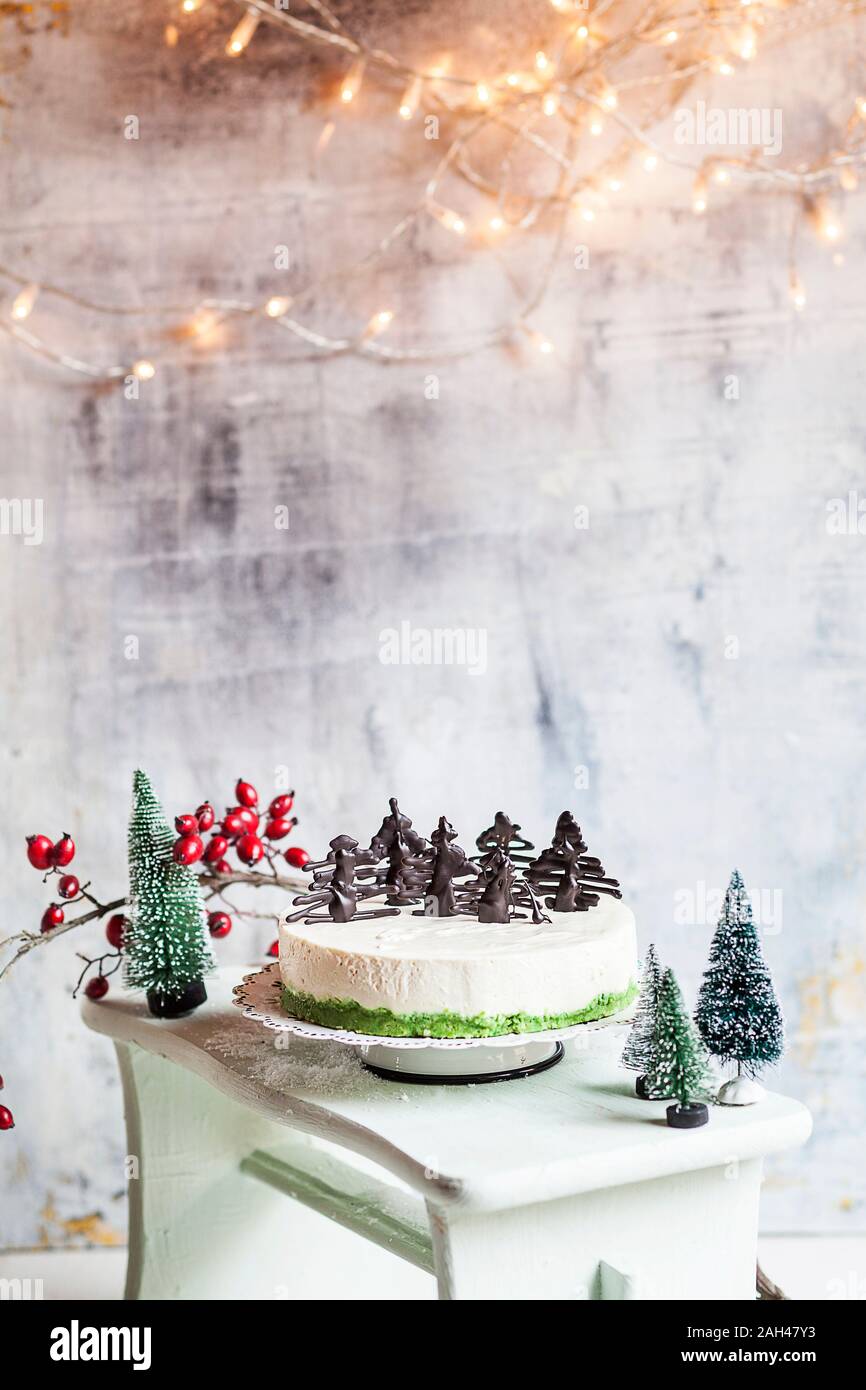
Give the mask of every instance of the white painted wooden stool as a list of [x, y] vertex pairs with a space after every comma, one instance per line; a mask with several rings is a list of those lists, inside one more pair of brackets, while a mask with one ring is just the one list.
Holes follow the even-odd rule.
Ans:
[[[268, 1032], [233, 1008], [230, 991], [243, 972], [225, 967], [207, 981], [209, 1002], [188, 1018], [169, 1022], [150, 1017], [142, 996], [118, 993], [81, 1007], [87, 1026], [115, 1040], [123, 1083], [129, 1154], [130, 1242], [126, 1297], [146, 1299], [402, 1298], [435, 1297], [435, 1285], [390, 1255], [433, 1275], [442, 1299], [753, 1299], [762, 1155], [801, 1144], [811, 1131], [810, 1115], [801, 1104], [773, 1094], [757, 1107], [714, 1107], [707, 1127], [689, 1132], [665, 1125], [663, 1105], [634, 1098], [631, 1077], [616, 1066], [621, 1030], [593, 1034], [586, 1050], [572, 1042], [562, 1064], [531, 1078], [474, 1086], [415, 1086], [380, 1080], [364, 1070], [352, 1049]], [[359, 1249], [358, 1235], [390, 1253]]]

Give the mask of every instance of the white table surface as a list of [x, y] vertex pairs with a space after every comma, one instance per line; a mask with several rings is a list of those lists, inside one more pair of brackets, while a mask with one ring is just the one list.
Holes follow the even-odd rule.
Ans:
[[207, 980], [208, 1002], [186, 1019], [168, 1021], [151, 1018], [142, 994], [114, 991], [102, 1002], [83, 1001], [82, 1012], [86, 1026], [117, 1041], [130, 1042], [191, 1071], [228, 1096], [269, 1119], [352, 1150], [381, 1165], [435, 1204], [477, 1211], [493, 1211], [744, 1160], [799, 1145], [808, 1137], [812, 1120], [802, 1104], [772, 1093], [757, 1107], [711, 1107], [709, 1125], [690, 1131], [673, 1130], [664, 1123], [665, 1102], [642, 1102], [633, 1094], [633, 1077], [616, 1065], [625, 1030], [611, 1029], [592, 1035], [591, 1051], [570, 1043], [562, 1063], [536, 1076], [502, 1083], [467, 1086], [421, 1086], [382, 1080], [364, 1070], [355, 1051], [334, 1043], [318, 1043], [276, 1034], [245, 1018], [232, 1002], [232, 987], [259, 964], [222, 969]]

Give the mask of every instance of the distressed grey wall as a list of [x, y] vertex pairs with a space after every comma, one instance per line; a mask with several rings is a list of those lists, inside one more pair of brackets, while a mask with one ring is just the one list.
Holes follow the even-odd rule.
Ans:
[[[792, 1047], [779, 1083], [813, 1107], [817, 1132], [806, 1151], [771, 1165], [762, 1210], [767, 1229], [862, 1230], [866, 844], [863, 791], [866, 538], [827, 534], [827, 501], [863, 486], [863, 219], [850, 203], [842, 268], [821, 247], [804, 246], [807, 313], [790, 312], [785, 267], [791, 210], [785, 198], [735, 202], [694, 220], [686, 180], [664, 175], [567, 243], [538, 326], [559, 344], [552, 360], [519, 346], [456, 362], [385, 368], [353, 359], [292, 362], [289, 342], [260, 323], [228, 327], [222, 340], [185, 351], [145, 324], [98, 320], [43, 299], [32, 321], [56, 343], [106, 361], [147, 350], [161, 365], [137, 402], [64, 374], [1, 338], [3, 495], [45, 499], [45, 543], [3, 537], [3, 928], [37, 923], [45, 899], [22, 853], [25, 832], [72, 830], [83, 867], [107, 895], [122, 887], [129, 773], [147, 767], [173, 813], [210, 794], [224, 804], [238, 772], [269, 786], [279, 765], [289, 765], [310, 849], [338, 828], [369, 835], [394, 790], [422, 826], [445, 810], [467, 839], [502, 805], [539, 841], [568, 804], [635, 906], [641, 927], [695, 989], [710, 933], [699, 903], [737, 864], [765, 906], [767, 950], [788, 1014]], [[264, 32], [237, 65], [218, 56], [234, 6], [170, 53], [161, 45], [162, 5], [123, 15], [95, 0], [60, 34], [36, 35], [18, 70], [3, 78], [2, 260], [104, 302], [175, 302], [211, 292], [266, 297], [364, 252], [414, 199], [427, 149], [393, 118], [394, 99], [371, 90], [340, 126], [316, 176], [312, 160], [334, 68]], [[117, 1239], [124, 1226], [121, 1107], [110, 1048], [83, 1033], [67, 991], [76, 969], [70, 940], [33, 954], [3, 986], [0, 1063], [18, 1128], [0, 1138], [3, 1245]], [[497, 264], [427, 223], [374, 276], [319, 298], [309, 317], [336, 333], [391, 304], [395, 343], [502, 318], [514, 301]], [[823, 106], [847, 110], [857, 49], [847, 45], [753, 74], [736, 100], [785, 107], [786, 157], [824, 139]], [[381, 665], [379, 632], [406, 620], [419, 627], [484, 629], [488, 669]], [[454, 14], [440, 6], [425, 20], [405, 13], [396, 42], [424, 56], [454, 34]], [[537, 272], [550, 245], [543, 230], [509, 254], [520, 281]], [[239, 926], [221, 954], [236, 963], [258, 956], [270, 932]], [[496, 8], [503, 53], [520, 46], [522, 7]], [[283, 283], [272, 268], [275, 244], [289, 244], [296, 264]], [[356, 22], [385, 33], [382, 6], [366, 4]], [[573, 269], [572, 241], [591, 244], [590, 269]], [[140, 116], [140, 141], [122, 139], [123, 117]], [[273, 529], [277, 504], [290, 506], [290, 531]], [[139, 637], [139, 660], [124, 658], [126, 636]], [[439, 375], [439, 399], [424, 395], [429, 371]], [[575, 506], [588, 507], [589, 528], [575, 529]]]

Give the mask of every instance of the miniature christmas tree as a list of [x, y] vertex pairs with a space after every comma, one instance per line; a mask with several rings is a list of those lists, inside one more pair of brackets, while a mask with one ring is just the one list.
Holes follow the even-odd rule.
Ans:
[[643, 1099], [659, 1098], [650, 1095], [647, 1089], [647, 1074], [653, 1067], [656, 1050], [658, 1026], [658, 1003], [662, 977], [655, 946], [651, 943], [647, 950], [641, 982], [638, 1006], [620, 1064], [627, 1069], [638, 1073], [635, 1085], [636, 1094]]
[[669, 968], [663, 975], [658, 998], [657, 1033], [653, 1064], [647, 1078], [647, 1088], [651, 1096], [676, 1098], [677, 1103], [667, 1108], [667, 1122], [671, 1127], [690, 1128], [706, 1124], [708, 1117], [707, 1107], [696, 1099], [711, 1089], [711, 1080], [706, 1054], [689, 1016], [677, 980]]
[[172, 854], [173, 834], [146, 774], [136, 770], [133, 787], [133, 807], [129, 831], [130, 917], [124, 936], [124, 978], [128, 987], [146, 989], [150, 1011], [157, 1016], [176, 1017], [192, 1010], [207, 998], [201, 976], [213, 966], [205, 935], [205, 913], [197, 878], [191, 869], [174, 861]]
[[725, 1063], [737, 1062], [737, 1076], [722, 1087], [718, 1097], [723, 1103], [744, 1104], [761, 1099], [764, 1093], [754, 1082], [762, 1068], [779, 1060], [784, 1050], [784, 1031], [781, 1011], [769, 970], [764, 960], [748, 894], [739, 872], [734, 870], [711, 946], [708, 966], [699, 993], [695, 1021], [709, 1052]]

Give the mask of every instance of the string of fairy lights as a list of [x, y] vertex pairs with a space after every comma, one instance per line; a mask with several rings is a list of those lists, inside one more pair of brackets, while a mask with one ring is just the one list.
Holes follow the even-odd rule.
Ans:
[[[286, 0], [232, 0], [242, 11], [225, 36], [225, 58], [236, 61], [246, 55], [263, 25], [329, 56], [339, 67], [332, 102], [313, 151], [319, 161], [369, 87], [394, 95], [394, 118], [401, 123], [436, 121], [436, 158], [411, 205], [361, 260], [260, 301], [214, 296], [185, 303], [116, 305], [95, 302], [69, 289], [0, 265], [0, 278], [11, 287], [10, 302], [0, 306], [0, 328], [23, 347], [74, 373], [101, 380], [151, 380], [172, 350], [101, 364], [57, 347], [39, 326], [41, 304], [51, 300], [105, 319], [166, 321], [177, 353], [194, 340], [206, 345], [220, 326], [232, 319], [253, 319], [288, 334], [314, 356], [359, 355], [383, 362], [460, 357], [519, 339], [544, 356], [555, 352], [555, 345], [536, 325], [572, 227], [597, 223], [631, 193], [639, 201], [649, 178], [665, 165], [689, 178], [691, 213], [705, 217], [714, 199], [751, 191], [786, 195], [793, 211], [788, 252], [788, 288], [793, 311], [804, 311], [808, 295], [796, 261], [801, 227], [835, 247], [845, 234], [840, 202], [856, 192], [866, 156], [866, 97], [855, 96], [837, 119], [833, 139], [819, 158], [788, 166], [754, 140], [743, 147], [687, 151], [659, 129], [701, 82], [732, 78], [753, 64], [761, 51], [802, 38], [813, 44], [817, 30], [839, 23], [856, 24], [866, 9], [866, 0], [674, 0], [663, 3], [599, 0], [590, 10], [579, 0], [538, 0], [540, 38], [512, 69], [485, 72], [484, 58], [442, 52], [416, 68], [381, 46], [366, 42], [322, 0], [304, 0], [306, 18], [289, 12]], [[552, 234], [549, 253], [534, 283], [520, 293], [506, 268], [517, 301], [512, 315], [492, 327], [433, 343], [395, 344], [388, 335], [397, 311], [383, 305], [353, 332], [337, 338], [314, 327], [318, 294], [372, 274], [412, 229], [427, 221], [468, 246], [498, 255], [507, 240], [539, 229]], [[213, 0], [179, 0], [163, 35], [169, 49], [196, 39], [196, 24]]]

